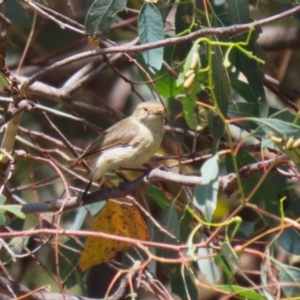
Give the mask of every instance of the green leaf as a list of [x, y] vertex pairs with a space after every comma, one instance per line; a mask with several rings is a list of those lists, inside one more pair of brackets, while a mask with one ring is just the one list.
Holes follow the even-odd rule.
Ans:
[[[226, 116], [228, 108], [230, 102], [232, 102], [231, 95], [231, 90], [230, 83], [227, 71], [223, 64], [223, 54], [221, 48], [218, 46], [214, 46], [213, 49], [212, 67], [213, 77], [213, 86], [214, 100], [219, 109], [223, 116]], [[210, 131], [214, 138], [213, 141], [213, 154], [215, 154], [217, 150], [220, 139], [223, 134], [225, 129], [225, 125], [221, 117], [213, 111], [210, 111], [208, 117], [208, 123]], [[214, 36], [213, 40], [217, 40]]]
[[2, 195], [0, 195], [0, 205], [4, 205], [6, 200], [6, 199], [7, 198]]
[[240, 268], [239, 266], [239, 262], [238, 257], [234, 250], [232, 248], [230, 244], [226, 241], [222, 243], [221, 247], [222, 253], [224, 256], [228, 265], [230, 268], [232, 273], [235, 274], [237, 273]]
[[182, 299], [199, 299], [198, 296], [198, 289], [195, 283], [189, 274], [182, 274], [182, 269], [181, 265], [177, 264], [171, 268], [171, 269], [169, 273], [170, 275], [171, 287], [172, 294], [173, 293], [177, 295]]
[[6, 251], [5, 250], [4, 256], [2, 253], [1, 258], [2, 263], [6, 264], [10, 262], [16, 258], [12, 255], [13, 252], [13, 254], [17, 255], [21, 253], [28, 244], [29, 238], [30, 237], [14, 237], [16, 238], [12, 238], [7, 246], [11, 251], [12, 253]]
[[0, 226], [5, 226], [9, 224], [10, 223], [10, 219], [6, 216], [5, 215], [5, 214], [0, 211]]
[[[173, 203], [172, 202], [166, 210], [163, 218], [161, 222], [160, 223], [163, 228], [168, 232], [175, 237], [179, 237], [179, 228], [180, 226], [178, 217], [177, 212]], [[171, 236], [162, 231], [158, 229], [157, 229], [154, 240], [162, 243], [179, 245], [179, 241]], [[157, 251], [157, 255], [164, 257], [174, 258], [174, 257], [178, 258], [178, 254], [175, 252], [170, 250], [166, 250], [162, 248], [158, 248]]]
[[227, 0], [228, 8], [227, 6], [228, 17], [230, 24], [234, 24], [235, 23], [239, 24], [243, 24], [251, 22], [251, 20], [249, 12], [249, 4], [248, 0]]
[[[59, 266], [61, 267], [60, 278], [65, 281], [66, 287], [67, 288], [69, 289], [76, 284], [83, 284], [84, 279], [81, 272], [78, 269], [74, 270], [74, 263], [72, 262], [78, 262], [79, 258], [79, 253], [75, 251], [72, 251], [72, 249], [76, 249], [76, 244], [78, 247], [78, 242], [73, 239], [70, 239], [66, 242], [65, 247], [61, 247], [60, 251], [59, 260]], [[56, 265], [53, 263], [50, 264], [51, 268], [51, 272], [55, 272]]]
[[88, 12], [86, 17], [85, 24], [86, 31], [91, 37], [96, 38], [99, 32], [108, 32], [112, 24], [117, 13], [125, 9], [126, 7], [126, 0], [96, 0], [91, 6]]
[[259, 117], [259, 108], [257, 104], [251, 103], [240, 102], [236, 102], [229, 105], [228, 112], [228, 116], [231, 118], [252, 117]]
[[[300, 296], [300, 289], [299, 285], [300, 279], [300, 269], [293, 267], [277, 262], [276, 265], [280, 270], [279, 276], [280, 284], [281, 285], [282, 283], [282, 289], [286, 297], [295, 297]], [[288, 284], [288, 286], [284, 285], [284, 283]]]
[[296, 139], [300, 138], [300, 126], [283, 121], [278, 119], [270, 118], [248, 118], [247, 120], [254, 122], [259, 125], [259, 129], [254, 132], [254, 135], [258, 136], [265, 137], [266, 133], [268, 135], [274, 135], [278, 137], [291, 136], [292, 136]]
[[9, 81], [1, 71], [0, 74], [0, 84], [3, 88], [10, 89], [10, 85]]
[[[176, 77], [170, 74], [166, 66], [162, 65], [161, 70], [155, 74], [148, 74], [155, 83], [155, 85], [160, 95], [165, 98], [171, 98], [183, 93], [184, 89], [181, 87], [177, 87], [176, 82]], [[164, 52], [164, 60], [171, 65], [170, 61], [173, 54], [173, 46], [171, 47], [165, 47]], [[149, 78], [139, 68], [139, 74], [143, 81], [147, 82], [149, 89], [153, 89], [153, 85], [149, 82]], [[139, 64], [141, 64], [144, 69], [147, 69], [148, 67], [145, 63], [141, 53], [137, 58]]]
[[[176, 86], [176, 78], [166, 72], [166, 69], [163, 67], [160, 71], [154, 75], [153, 81], [155, 81], [155, 85], [159, 92], [161, 96], [165, 98], [169, 98], [174, 97], [180, 94], [182, 94], [183, 90], [183, 89]], [[149, 86], [151, 86], [150, 83]]]
[[[263, 73], [259, 70], [257, 62], [240, 51], [236, 49], [234, 52], [237, 56], [234, 60], [236, 68], [242, 72], [246, 77], [252, 92], [255, 97], [260, 110], [260, 116], [265, 118], [268, 114], [268, 105], [266, 96], [264, 91], [263, 82]], [[230, 25], [242, 24], [251, 22], [249, 11], [249, 0], [228, 0], [227, 2], [228, 6], [227, 7], [228, 17]], [[253, 53], [255, 49], [255, 45], [258, 35], [258, 31], [254, 31], [250, 39], [249, 44], [245, 47], [247, 51]], [[233, 38], [235, 42], [245, 42], [246, 38], [248, 37], [244, 34]]]
[[6, 211], [7, 211], [17, 216], [18, 218], [25, 219], [26, 216], [25, 215], [22, 211], [22, 205], [0, 205], [0, 212], [3, 213]]
[[193, 217], [190, 212], [186, 209], [180, 219], [180, 235], [181, 241], [187, 241], [191, 234], [191, 222], [193, 221]]
[[286, 228], [281, 233], [278, 240], [278, 244], [286, 251], [291, 254], [297, 255], [300, 256], [300, 233], [296, 230], [293, 228]]
[[274, 300], [273, 296], [269, 293], [269, 274], [266, 273], [267, 269], [266, 271], [267, 268], [265, 268], [261, 267], [261, 274], [260, 276], [263, 289], [263, 293], [264, 293], [266, 299], [269, 300]]
[[[200, 259], [196, 260], [201, 273], [206, 276], [207, 281], [211, 284], [213, 284], [220, 280], [220, 271], [216, 265], [216, 264], [213, 259], [207, 258], [201, 258], [202, 257], [210, 256], [214, 253], [212, 249], [210, 248], [206, 248], [202, 247], [197, 249], [197, 254], [200, 258]], [[205, 238], [200, 242], [205, 242], [207, 238]]]
[[191, 97], [186, 97], [183, 102], [183, 110], [185, 115], [185, 119], [189, 128], [194, 129], [196, 128], [197, 124], [197, 120], [195, 114], [195, 106], [196, 100], [194, 97], [190, 98]]
[[[222, 52], [221, 47], [217, 46], [214, 46], [213, 49], [212, 67], [213, 75], [213, 85], [214, 83], [213, 89], [217, 104], [220, 110], [224, 116], [226, 116], [229, 104], [232, 102], [232, 95], [231, 86], [228, 74], [226, 69], [223, 64], [223, 58], [224, 56]], [[213, 40], [218, 41], [214, 38]]]
[[170, 206], [170, 201], [166, 199], [166, 198], [162, 190], [162, 189], [159, 188], [153, 185], [148, 185], [147, 188], [147, 194], [151, 196], [156, 202], [156, 203], [160, 208], [165, 210], [166, 209]]
[[216, 285], [215, 287], [229, 292], [233, 294], [236, 294], [242, 297], [244, 298], [242, 299], [255, 300], [265, 300], [266, 298], [262, 295], [255, 291], [248, 288], [244, 288], [239, 286], [233, 285]]
[[220, 139], [224, 132], [225, 128], [224, 122], [216, 112], [212, 110], [211, 109], [208, 113], [208, 124], [209, 130], [213, 137], [213, 145], [212, 154], [218, 153], [217, 152]]
[[[181, 0], [178, 4], [176, 11], [175, 18], [175, 31], [176, 35], [182, 34], [185, 31], [189, 29], [191, 25], [191, 21], [193, 17], [193, 6], [191, 2], [183, 0]], [[175, 50], [175, 54], [176, 58], [180, 61], [184, 60], [187, 56], [190, 50], [191, 46], [191, 42], [186, 42], [180, 44], [176, 46]]]
[[288, 109], [277, 110], [273, 108], [270, 108], [270, 112], [272, 112], [272, 115], [271, 113], [270, 118], [275, 119], [279, 119], [279, 120], [295, 124], [296, 125], [300, 125], [300, 119], [299, 115], [292, 114]]
[[256, 104], [256, 106], [258, 106], [256, 97], [253, 93], [251, 86], [247, 83], [237, 79], [233, 74], [229, 74], [232, 87], [241, 97], [249, 103]]
[[203, 180], [202, 184], [196, 186], [194, 199], [193, 200], [194, 205], [201, 210], [205, 217], [208, 222], [212, 221], [213, 214], [216, 208], [218, 192], [219, 184], [219, 172], [218, 159], [219, 159], [218, 155], [214, 155], [214, 156], [207, 160], [203, 165], [201, 169], [201, 172]]
[[[138, 24], [138, 31], [140, 39], [141, 44], [145, 44], [158, 41], [164, 39], [164, 26], [162, 18], [160, 13], [153, 3], [145, 2], [142, 7], [139, 15]], [[143, 52], [143, 57], [150, 71], [154, 74], [161, 69], [162, 64], [163, 60], [164, 50], [161, 46], [160, 48], [151, 49]]]

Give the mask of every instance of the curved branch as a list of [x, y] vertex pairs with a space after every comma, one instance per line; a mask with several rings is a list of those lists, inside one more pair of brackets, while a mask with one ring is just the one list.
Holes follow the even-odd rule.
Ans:
[[[121, 183], [118, 187], [110, 188], [103, 188], [95, 192], [88, 194], [82, 199], [79, 197], [73, 197], [69, 199], [58, 199], [56, 200], [37, 203], [23, 204], [22, 209], [23, 213], [27, 214], [32, 213], [56, 212], [63, 208], [65, 211], [94, 203], [108, 200], [108, 199], [124, 197], [138, 189], [143, 184], [158, 181], [166, 181], [181, 185], [190, 186], [200, 184], [202, 183], [202, 176], [194, 176], [184, 175], [159, 169], [154, 169], [146, 174], [130, 182]], [[279, 164], [285, 164], [289, 158], [284, 155], [278, 157], [245, 166], [239, 171], [241, 177], [247, 177], [256, 173], [263, 171], [267, 168], [271, 168]], [[219, 181], [220, 187], [225, 193], [229, 195], [237, 189], [237, 176], [234, 172], [225, 176], [220, 176]]]
[[57, 62], [46, 68], [38, 72], [30, 78], [22, 85], [21, 89], [23, 90], [27, 88], [31, 85], [36, 81], [49, 72], [79, 60], [85, 59], [91, 57], [107, 54], [125, 52], [123, 53], [141, 52], [146, 50], [178, 44], [189, 41], [192, 41], [205, 36], [210, 35], [233, 34], [242, 33], [254, 28], [259, 28], [263, 26], [292, 16], [296, 13], [300, 11], [300, 5], [295, 7], [280, 14], [273, 16], [257, 21], [245, 24], [227, 26], [227, 27], [208, 28], [202, 29], [181, 37], [174, 37], [159, 41], [146, 44], [129, 47], [126, 45], [122, 46], [110, 47], [104, 49], [100, 49], [84, 52], [80, 54], [67, 58]]

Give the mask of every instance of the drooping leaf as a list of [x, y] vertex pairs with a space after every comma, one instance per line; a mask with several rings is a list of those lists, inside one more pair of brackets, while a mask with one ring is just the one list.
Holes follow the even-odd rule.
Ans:
[[96, 38], [99, 32], [108, 32], [112, 24], [117, 13], [125, 9], [127, 0], [96, 0], [91, 6], [88, 12], [86, 17], [85, 24], [86, 31], [91, 38]]
[[[182, 34], [190, 28], [194, 13], [193, 10], [193, 6], [191, 2], [183, 0], [181, 0], [178, 4], [176, 11], [175, 18], [175, 32], [178, 36], [178, 34]], [[175, 57], [181, 61], [185, 59], [190, 50], [191, 46], [191, 42], [187, 41], [189, 42], [186, 42], [176, 46], [175, 51]]]
[[207, 160], [203, 165], [201, 169], [201, 172], [203, 180], [202, 184], [196, 186], [195, 193], [193, 201], [194, 205], [201, 210], [205, 217], [206, 221], [210, 222], [216, 208], [217, 198], [218, 195], [219, 179], [218, 155], [214, 155], [214, 156]]
[[[207, 258], [207, 256], [209, 256], [213, 254], [213, 250], [210, 248], [206, 248], [202, 247], [197, 249], [197, 256], [198, 254], [199, 258], [197, 261], [198, 266], [201, 273], [206, 276], [206, 280], [212, 285], [219, 281], [220, 277], [220, 271], [215, 262], [213, 258]], [[202, 242], [206, 242], [206, 238], [203, 238]], [[201, 259], [202, 256], [205, 257]]]
[[[235, 67], [243, 73], [247, 79], [250, 88], [252, 92], [256, 99], [256, 103], [259, 105], [260, 111], [260, 116], [265, 118], [268, 114], [268, 106], [266, 96], [264, 91], [263, 82], [263, 73], [259, 70], [257, 62], [250, 57], [238, 50], [233, 53], [235, 53], [237, 57], [234, 61], [235, 63]], [[249, 0], [242, 0], [238, 1], [234, 0], [228, 0], [227, 2], [228, 6], [227, 7], [228, 17], [230, 25], [243, 24], [251, 22], [249, 10]], [[258, 31], [254, 31], [250, 39], [248, 45], [244, 48], [252, 54], [255, 50], [255, 45], [258, 35]], [[248, 35], [244, 34], [233, 38], [234, 42], [245, 42]]]
[[[163, 33], [164, 28], [163, 21], [160, 13], [153, 3], [145, 2], [142, 7], [140, 11], [138, 22], [138, 31], [140, 39], [141, 44], [145, 44], [162, 40], [164, 39], [164, 31]], [[158, 48], [147, 50], [143, 52], [143, 57], [148, 68], [152, 73], [158, 72], [161, 68], [163, 60], [164, 50], [162, 47]]]
[[217, 46], [214, 46], [213, 49], [212, 65], [213, 79], [213, 84], [214, 84], [213, 88], [216, 102], [220, 110], [224, 116], [227, 114], [228, 107], [232, 100], [232, 94], [230, 82], [228, 73], [226, 69], [223, 64], [223, 58], [224, 56], [221, 47]]
[[247, 83], [238, 79], [230, 73], [229, 72], [230, 80], [231, 84], [233, 89], [245, 100], [249, 103], [256, 104], [257, 107], [257, 101], [256, 97], [253, 93], [251, 86]]
[[[168, 232], [172, 235], [168, 235], [167, 233], [157, 229], [155, 235], [155, 241], [162, 242], [160, 243], [175, 244], [179, 244], [179, 240], [177, 239], [179, 236], [179, 221], [177, 212], [175, 208], [174, 203], [171, 203], [165, 212], [161, 222], [160, 221], [160, 225]], [[157, 253], [159, 256], [166, 257], [178, 257], [178, 254], [173, 251], [161, 248], [157, 248]]]
[[239, 262], [237, 254], [235, 253], [230, 244], [226, 241], [224, 241], [221, 246], [222, 253], [224, 256], [229, 267], [230, 267], [232, 274], [236, 274], [240, 268], [239, 266]]
[[265, 268], [263, 263], [262, 262], [261, 267], [260, 278], [262, 283], [263, 291], [263, 292], [265, 296], [266, 300], [274, 300], [273, 296], [269, 293], [269, 282], [268, 280], [269, 276], [269, 272], [266, 272], [266, 269], [268, 268]]
[[248, 117], [252, 117], [254, 116], [259, 117], [259, 109], [257, 104], [251, 103], [239, 102], [235, 102], [237, 103], [230, 104], [228, 110], [228, 117], [233, 118]]
[[195, 97], [186, 97], [183, 102], [183, 112], [184, 110], [185, 119], [189, 128], [194, 129], [195, 129], [197, 124], [197, 120], [195, 114], [195, 105], [196, 101]]
[[[219, 109], [219, 113], [223, 113], [221, 114], [226, 117], [229, 104], [232, 100], [231, 92], [230, 83], [227, 71], [223, 64], [223, 54], [220, 46], [214, 46], [213, 49], [212, 67], [213, 83], [213, 89], [215, 105], [217, 105]], [[225, 129], [225, 125], [220, 115], [215, 112], [217, 111], [210, 111], [208, 115], [208, 123], [210, 131], [213, 136], [213, 154], [217, 153], [218, 146], [220, 139], [223, 134]]]
[[196, 285], [194, 280], [191, 278], [190, 274], [185, 274], [187, 273], [182, 270], [182, 268], [180, 264], [175, 264], [171, 269], [169, 273], [170, 274], [171, 288], [172, 292], [180, 297], [180, 299], [198, 299], [198, 289]]
[[293, 228], [285, 228], [281, 233], [278, 240], [278, 244], [286, 251], [291, 254], [300, 256], [300, 232]]
[[295, 297], [300, 296], [300, 289], [299, 285], [300, 279], [300, 269], [293, 267], [278, 262], [276, 263], [277, 269], [278, 267], [280, 271], [279, 274], [279, 280], [281, 285], [282, 283], [282, 289], [286, 297]]
[[[124, 237], [128, 237], [146, 240], [149, 238], [147, 227], [138, 210], [132, 205], [121, 204], [114, 201], [109, 201], [106, 205], [100, 212], [93, 222], [91, 230], [112, 234]], [[115, 256], [117, 252], [125, 249], [131, 246], [130, 244], [113, 240], [93, 237], [88, 237], [85, 243], [84, 248], [80, 256], [79, 265], [82, 270], [86, 270], [92, 266], [111, 259]], [[121, 202], [126, 202], [126, 199], [122, 199]]]

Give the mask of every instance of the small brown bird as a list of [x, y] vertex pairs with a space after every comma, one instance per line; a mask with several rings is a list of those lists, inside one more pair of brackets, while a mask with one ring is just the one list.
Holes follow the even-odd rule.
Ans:
[[85, 151], [78, 159], [90, 159], [92, 170], [91, 176], [92, 180], [100, 180], [100, 185], [103, 183], [105, 174], [109, 171], [116, 170], [123, 168], [139, 168], [144, 164], [149, 161], [156, 152], [160, 146], [164, 135], [164, 120], [165, 114], [164, 107], [159, 103], [153, 101], [142, 103], [138, 105], [132, 115], [120, 121], [102, 133]]

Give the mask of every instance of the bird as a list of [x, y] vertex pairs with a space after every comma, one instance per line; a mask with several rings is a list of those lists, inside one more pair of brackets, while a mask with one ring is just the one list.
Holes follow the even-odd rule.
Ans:
[[155, 101], [141, 102], [133, 112], [132, 115], [118, 122], [99, 135], [94, 142], [89, 145], [81, 156], [77, 160], [87, 159], [91, 161], [91, 170], [90, 182], [87, 188], [88, 189], [93, 181], [98, 181], [100, 187], [103, 183], [105, 178], [105, 174], [110, 171], [116, 171], [125, 168], [139, 168], [149, 161], [159, 148], [163, 139], [165, 130], [164, 125], [165, 110], [163, 105]]

